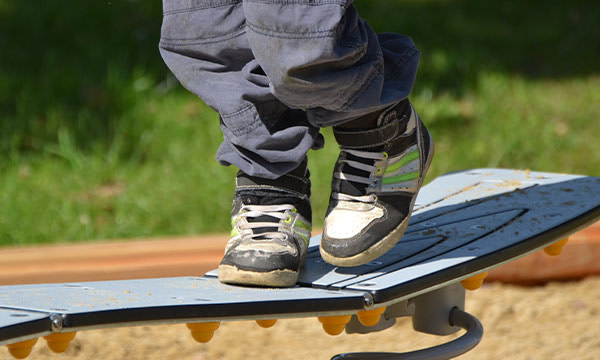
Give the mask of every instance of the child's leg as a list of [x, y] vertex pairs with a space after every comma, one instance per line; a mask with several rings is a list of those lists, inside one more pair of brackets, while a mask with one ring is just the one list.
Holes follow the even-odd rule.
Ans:
[[241, 0], [164, 0], [164, 17], [160, 47], [161, 53], [168, 66], [184, 86], [204, 100], [208, 105], [219, 112], [224, 139], [216, 158], [224, 165], [232, 164], [241, 169], [236, 178], [236, 188], [233, 204], [231, 237], [219, 269], [219, 277], [223, 282], [272, 286], [294, 286], [304, 261], [311, 230], [310, 183], [306, 166], [306, 153], [311, 147], [318, 146], [318, 128], [309, 125], [304, 110], [290, 110], [271, 93], [268, 79], [255, 59], [247, 41], [245, 22]]
[[419, 53], [411, 39], [403, 35], [387, 33], [378, 35], [358, 14], [351, 0], [314, 0], [308, 1], [244, 0], [248, 37], [253, 53], [268, 77], [275, 96], [290, 107], [307, 109], [309, 121], [319, 127], [343, 124], [353, 119], [385, 109], [408, 97], [413, 85], [419, 60]]
[[183, 86], [198, 96], [208, 105], [219, 113], [224, 140], [218, 151], [217, 160], [224, 165], [234, 165], [247, 174], [271, 179], [276, 178], [298, 167], [317, 137], [318, 129], [308, 124], [305, 113], [300, 110], [291, 110], [277, 99], [269, 90], [269, 81], [255, 59], [248, 42], [242, 0], [163, 0], [164, 16], [161, 34], [160, 51], [167, 65]]
[[253, 52], [270, 80], [272, 90], [276, 97], [292, 108], [306, 108], [309, 120], [314, 126], [334, 126], [334, 133], [342, 149], [334, 174], [330, 204], [326, 217], [321, 245], [321, 253], [326, 261], [339, 266], [361, 265], [387, 252], [402, 236], [407, 226], [417, 193], [433, 156], [433, 144], [428, 132], [406, 99], [412, 88], [420, 54], [410, 39], [398, 34], [377, 34], [358, 15], [350, 0], [344, 1], [318, 0], [286, 2], [278, 0], [244, 0], [244, 10], [247, 18], [248, 36]]

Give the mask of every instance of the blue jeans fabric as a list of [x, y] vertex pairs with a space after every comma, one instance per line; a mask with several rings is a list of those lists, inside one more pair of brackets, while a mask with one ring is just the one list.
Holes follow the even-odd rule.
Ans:
[[358, 14], [351, 0], [163, 0], [163, 21], [159, 48], [164, 61], [183, 86], [198, 96], [209, 106], [219, 113], [224, 140], [217, 153], [217, 160], [224, 165], [234, 165], [249, 175], [274, 179], [296, 168], [309, 150], [320, 146], [319, 128], [338, 125], [388, 107], [408, 97], [413, 85], [420, 55], [411, 39], [403, 35], [388, 33], [377, 34]]

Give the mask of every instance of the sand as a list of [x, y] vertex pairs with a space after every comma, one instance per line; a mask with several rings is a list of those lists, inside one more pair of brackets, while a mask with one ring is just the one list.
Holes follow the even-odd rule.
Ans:
[[[184, 325], [148, 326], [80, 332], [66, 353], [60, 355], [51, 353], [40, 340], [29, 359], [192, 359], [196, 360], [215, 359], [329, 359], [333, 354], [355, 351], [409, 351], [449, 341], [457, 336], [440, 337], [418, 333], [412, 330], [410, 319], [400, 318], [395, 326], [382, 332], [365, 335], [348, 335], [330, 336], [324, 333], [315, 318], [280, 320], [273, 328], [263, 329], [251, 321], [222, 323], [211, 342], [204, 344], [194, 342]], [[569, 359], [600, 359], [600, 277], [589, 277], [584, 280], [560, 283], [552, 283], [536, 287], [522, 287], [497, 283], [485, 284], [481, 289], [467, 294], [466, 310], [480, 318], [485, 330], [484, 338], [477, 347], [460, 359]], [[0, 359], [11, 359], [4, 347], [0, 352]]]

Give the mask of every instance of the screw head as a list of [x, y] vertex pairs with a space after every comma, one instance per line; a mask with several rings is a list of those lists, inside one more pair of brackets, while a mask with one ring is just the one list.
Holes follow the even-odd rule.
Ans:
[[61, 316], [58, 314], [53, 314], [50, 316], [52, 332], [53, 331], [55, 331], [56, 332], [62, 330], [63, 326], [63, 321], [62, 316]]
[[364, 294], [364, 305], [365, 309], [369, 309], [373, 307], [374, 305], [374, 300], [372, 296], [373, 295], [368, 294]]

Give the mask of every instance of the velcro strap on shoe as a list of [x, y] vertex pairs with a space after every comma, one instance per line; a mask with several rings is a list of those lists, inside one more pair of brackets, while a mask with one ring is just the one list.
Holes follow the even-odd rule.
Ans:
[[354, 149], [367, 148], [382, 145], [389, 142], [399, 134], [401, 122], [399, 121], [392, 121], [387, 124], [381, 126], [374, 129], [357, 131], [343, 130], [334, 127], [333, 132], [336, 140], [340, 146], [350, 149]]
[[307, 196], [310, 192], [310, 183], [308, 179], [295, 176], [290, 174], [286, 174], [277, 179], [268, 179], [255, 177], [239, 172], [236, 178], [236, 190], [252, 190], [265, 189], [285, 191], [296, 193], [299, 197]]

